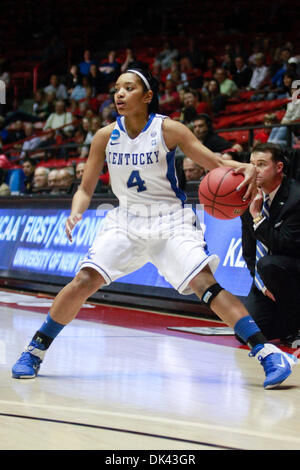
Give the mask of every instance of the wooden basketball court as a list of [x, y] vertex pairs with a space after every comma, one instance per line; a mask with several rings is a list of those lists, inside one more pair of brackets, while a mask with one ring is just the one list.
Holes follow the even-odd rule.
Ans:
[[168, 327], [189, 326], [222, 326], [222, 322], [104, 305], [85, 304], [77, 319], [67, 326], [56, 339], [47, 353], [38, 378], [31, 380], [11, 379], [11, 367], [44, 319], [51, 302], [50, 298], [1, 290], [0, 295], [0, 384], [0, 449], [5, 450], [18, 449], [139, 450], [270, 449], [300, 449], [300, 367], [295, 367], [292, 374], [280, 389], [265, 391], [262, 386], [264, 375], [262, 368], [256, 359], [248, 357], [248, 350], [240, 345], [233, 336], [202, 336], [168, 329]]

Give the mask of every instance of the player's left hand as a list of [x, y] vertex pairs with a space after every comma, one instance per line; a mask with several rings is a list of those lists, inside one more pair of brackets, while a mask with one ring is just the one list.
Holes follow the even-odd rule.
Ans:
[[71, 214], [67, 219], [65, 225], [65, 230], [67, 237], [71, 243], [73, 241], [72, 236], [72, 231], [77, 223], [82, 219], [82, 214], [78, 213], [74, 214]]
[[245, 163], [239, 167], [234, 170], [235, 173], [240, 173], [244, 175], [244, 181], [237, 187], [237, 191], [239, 191], [240, 190], [246, 186], [247, 188], [246, 192], [243, 198], [244, 202], [248, 199], [252, 201], [256, 195], [257, 194], [256, 177], [256, 173], [257, 175], [256, 169], [254, 165]]

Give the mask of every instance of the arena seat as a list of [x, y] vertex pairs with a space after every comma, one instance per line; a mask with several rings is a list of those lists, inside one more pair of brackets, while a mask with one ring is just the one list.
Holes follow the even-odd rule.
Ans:
[[230, 141], [234, 141], [235, 143], [242, 144], [249, 141], [249, 131], [247, 130], [243, 130], [241, 131], [223, 132], [218, 133], [219, 136], [224, 138], [225, 139]]

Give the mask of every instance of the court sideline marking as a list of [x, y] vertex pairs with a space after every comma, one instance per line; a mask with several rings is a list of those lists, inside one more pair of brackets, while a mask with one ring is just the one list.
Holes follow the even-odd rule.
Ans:
[[185, 426], [189, 427], [193, 426], [197, 428], [226, 433], [258, 437], [267, 438], [273, 441], [278, 440], [284, 441], [289, 443], [296, 442], [300, 447], [300, 438], [296, 438], [295, 436], [289, 436], [277, 433], [275, 437], [273, 433], [263, 432], [257, 430], [253, 430], [238, 428], [231, 428], [227, 426], [217, 425], [212, 424], [166, 418], [158, 418], [140, 414], [136, 415], [127, 413], [90, 409], [82, 409], [74, 407], [68, 407], [56, 405], [46, 405], [30, 403], [21, 403], [16, 401], [0, 400], [0, 404], [6, 404], [16, 406], [23, 406], [44, 409], [46, 410], [65, 411], [77, 413], [80, 412], [107, 417], [123, 418], [129, 420], [135, 419], [138, 421], [145, 421], [164, 424], [172, 426], [172, 425]]
[[39, 421], [61, 424], [73, 425], [102, 430], [142, 436], [175, 441], [185, 443], [203, 445], [214, 448], [219, 448], [225, 450], [243, 450], [238, 448], [215, 444], [199, 441], [189, 439], [179, 438], [174, 437], [160, 434], [156, 434], [139, 431], [135, 431], [127, 429], [111, 427], [104, 426], [100, 425], [96, 425], [85, 423], [81, 423], [73, 421], [45, 418], [24, 415], [20, 415], [8, 413], [1, 413], [0, 411], [0, 416], [9, 417]]

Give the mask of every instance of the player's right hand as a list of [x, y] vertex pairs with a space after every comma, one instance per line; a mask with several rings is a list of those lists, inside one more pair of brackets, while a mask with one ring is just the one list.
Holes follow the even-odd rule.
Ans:
[[78, 213], [74, 214], [72, 214], [67, 218], [65, 226], [65, 229], [67, 237], [71, 243], [73, 241], [72, 236], [72, 232], [75, 226], [82, 218], [82, 214]]

